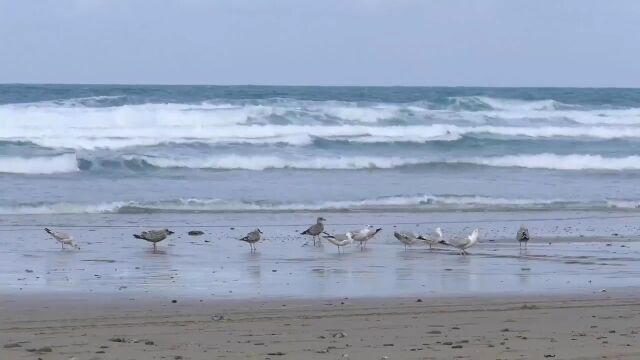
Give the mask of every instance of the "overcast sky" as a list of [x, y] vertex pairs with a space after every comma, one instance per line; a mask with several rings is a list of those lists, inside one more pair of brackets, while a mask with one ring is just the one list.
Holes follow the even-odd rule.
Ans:
[[47, 83], [226, 84], [346, 85], [584, 86], [640, 87], [640, 0], [151, 0], [0, 0], [0, 82]]

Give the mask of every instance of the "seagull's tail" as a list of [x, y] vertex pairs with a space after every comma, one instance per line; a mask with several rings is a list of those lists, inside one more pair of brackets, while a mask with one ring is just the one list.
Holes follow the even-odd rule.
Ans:
[[48, 233], [48, 234], [52, 234], [52, 230], [51, 230], [48, 228], [44, 228], [44, 231]]
[[417, 239], [424, 241], [430, 241], [430, 240], [426, 238], [422, 235], [418, 235], [420, 236], [417, 236]]
[[445, 240], [441, 240], [437, 242], [440, 244], [449, 246], [453, 246], [453, 245]]
[[375, 235], [383, 229], [381, 228], [377, 228], [373, 235]]
[[144, 239], [141, 235], [135, 234], [133, 234], [133, 237], [139, 239]]
[[306, 230], [300, 233], [302, 235], [310, 235], [309, 230]]

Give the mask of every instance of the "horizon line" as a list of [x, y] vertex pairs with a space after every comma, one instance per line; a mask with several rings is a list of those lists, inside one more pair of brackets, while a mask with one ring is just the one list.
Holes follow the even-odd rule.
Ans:
[[61, 83], [37, 82], [0, 82], [0, 86], [85, 86], [169, 86], [182, 87], [186, 86], [203, 87], [291, 87], [346, 88], [477, 88], [510, 89], [518, 88], [543, 89], [624, 89], [635, 90], [640, 89], [640, 86], [636, 87], [630, 86], [578, 86], [574, 85], [570, 86], [560, 85], [496, 85], [493, 86], [489, 85], [329, 85], [325, 84], [319, 85], [313, 85], [307, 84], [303, 85], [287, 84], [217, 84], [195, 83], [175, 83], [173, 84], [163, 83], [71, 83], [59, 82]]

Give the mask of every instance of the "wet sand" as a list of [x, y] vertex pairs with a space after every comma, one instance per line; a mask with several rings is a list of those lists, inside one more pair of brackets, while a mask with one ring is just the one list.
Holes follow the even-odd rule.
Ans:
[[0, 301], [0, 359], [307, 359], [519, 359], [639, 359], [640, 303], [632, 292], [623, 292], [574, 297], [445, 298], [433, 299], [399, 298], [375, 299], [276, 300], [261, 302], [245, 300], [209, 302], [188, 301], [175, 303], [113, 299], [91, 295], [78, 298], [53, 297], [45, 301], [19, 296]]
[[[0, 229], [0, 294], [27, 293], [115, 293], [125, 296], [151, 295], [165, 298], [234, 299], [428, 296], [580, 293], [586, 294], [606, 289], [640, 285], [640, 246], [637, 228], [629, 225], [639, 223], [638, 215], [579, 213], [573, 214], [517, 213], [453, 213], [449, 214], [399, 213], [326, 213], [328, 232], [346, 231], [370, 223], [384, 229], [362, 252], [357, 246], [347, 247], [344, 254], [338, 254], [336, 247], [326, 242], [320, 247], [313, 247], [308, 239], [298, 234], [315, 219], [314, 214], [302, 213], [260, 214], [158, 214], [81, 216], [28, 216], [4, 217]], [[408, 251], [392, 236], [393, 230], [408, 230], [425, 233], [432, 232], [435, 226], [443, 226], [446, 238], [466, 236], [474, 227], [481, 227], [481, 243], [470, 250], [471, 256], [458, 256], [455, 251], [416, 246]], [[151, 243], [132, 238], [132, 234], [144, 228], [172, 228], [177, 233], [158, 245], [158, 253], [153, 253]], [[63, 249], [41, 229], [45, 226], [72, 232], [81, 247], [80, 251]], [[267, 240], [257, 244], [257, 253], [251, 254], [248, 245], [237, 240], [256, 226], [261, 226]], [[526, 250], [521, 250], [513, 237], [521, 221], [529, 226], [533, 239]], [[204, 230], [203, 236], [187, 236], [188, 230]]]

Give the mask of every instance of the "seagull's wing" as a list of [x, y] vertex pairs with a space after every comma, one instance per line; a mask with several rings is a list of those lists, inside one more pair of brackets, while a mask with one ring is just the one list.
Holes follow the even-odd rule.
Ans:
[[316, 229], [318, 224], [314, 224], [300, 234], [305, 235], [314, 235], [312, 234], [316, 233]]
[[58, 231], [54, 233], [56, 234], [55, 235], [60, 238], [66, 240], [73, 240], [73, 238], [70, 234], [65, 232]]
[[366, 228], [365, 229], [355, 230], [349, 231], [353, 234], [352, 235], [353, 240], [358, 241], [362, 241], [366, 239], [367, 235]]

